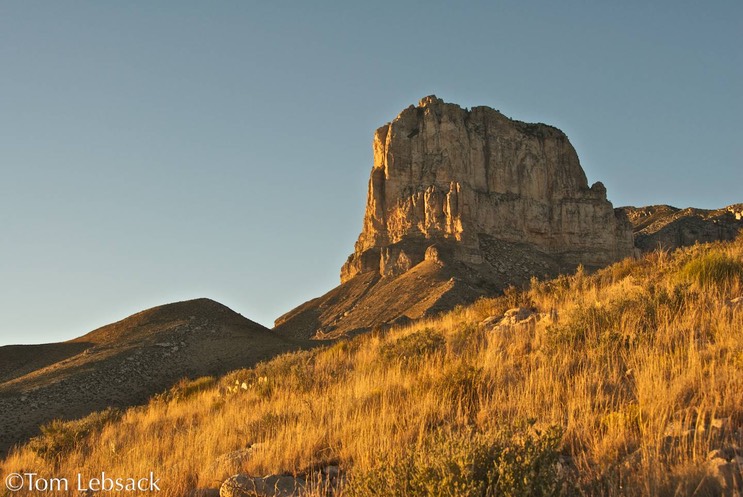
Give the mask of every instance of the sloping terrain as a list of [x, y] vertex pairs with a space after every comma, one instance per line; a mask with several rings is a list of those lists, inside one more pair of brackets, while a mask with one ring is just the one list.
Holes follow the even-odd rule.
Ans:
[[697, 242], [702, 243], [733, 240], [743, 228], [743, 204], [735, 204], [724, 208], [713, 210], [691, 208], [681, 209], [666, 205], [657, 205], [642, 207], [622, 207], [633, 226], [635, 246], [643, 252], [651, 251], [660, 248], [670, 250], [680, 247], [692, 245]]
[[327, 339], [349, 336], [381, 326], [407, 322], [453, 308], [457, 304], [470, 302], [487, 293], [484, 289], [473, 286], [454, 276], [459, 273], [432, 261], [424, 261], [400, 276], [381, 278], [375, 273], [360, 274], [323, 295], [304, 304], [277, 319], [274, 331], [281, 335], [286, 335], [301, 339]]
[[[542, 279], [567, 272], [558, 259], [527, 244], [511, 243], [486, 234], [480, 234], [482, 262], [478, 264], [461, 263], [445, 255], [457, 250], [456, 244], [438, 243], [439, 253], [434, 257], [426, 254], [424, 261], [400, 275], [381, 276], [373, 271], [357, 274], [321, 297], [311, 300], [276, 319], [274, 330], [283, 335], [304, 339], [325, 339], [351, 335], [377, 327], [403, 323], [452, 309], [457, 305], [470, 304], [479, 297], [495, 295], [511, 285], [520, 286], [527, 284], [532, 276]], [[635, 245], [640, 253], [662, 248], [670, 250], [695, 244], [733, 240], [743, 229], [743, 204], [735, 204], [721, 209], [709, 210], [692, 208], [680, 209], [665, 205], [617, 208], [619, 215], [625, 215], [633, 225]]]
[[[743, 240], [702, 245], [625, 260], [591, 274], [583, 272], [533, 284], [529, 290], [486, 299], [439, 316], [340, 341], [312, 350], [285, 354], [249, 369], [235, 371], [203, 389], [188, 383], [125, 414], [67, 423], [20, 448], [0, 463], [3, 475], [23, 469], [72, 478], [83, 467], [88, 474], [136, 475], [152, 471], [161, 479], [162, 497], [212, 495], [224, 481], [250, 482], [252, 477], [288, 474], [283, 480], [311, 487], [302, 497], [423, 497], [442, 494], [463, 497], [545, 495], [627, 497], [734, 496], [743, 492], [743, 334]], [[311, 488], [312, 476], [337, 474], [335, 492]], [[191, 493], [196, 489], [210, 489], [211, 493]]]
[[155, 307], [98, 329], [71, 341], [55, 344], [0, 347], [0, 451], [5, 451], [13, 444], [37, 433], [40, 424], [55, 418], [70, 419], [109, 407], [124, 407], [144, 402], [152, 395], [165, 389], [181, 378], [220, 374], [236, 368], [249, 366], [280, 353], [297, 348], [298, 344], [276, 334], [264, 327], [245, 318], [219, 303], [206, 299], [199, 299]]
[[560, 264], [552, 257], [528, 245], [511, 243], [481, 235], [487, 241], [482, 247], [483, 261], [478, 264], [468, 264], [454, 260], [448, 256], [455, 248], [439, 242], [436, 251], [428, 250], [425, 260], [401, 274], [382, 277], [377, 273], [366, 272], [355, 275], [324, 295], [307, 302], [276, 319], [274, 331], [282, 335], [303, 339], [323, 340], [353, 335], [376, 328], [402, 324], [453, 309], [456, 305], [467, 305], [484, 296], [494, 296], [510, 286], [521, 286], [527, 284], [532, 276], [553, 277], [560, 274]]

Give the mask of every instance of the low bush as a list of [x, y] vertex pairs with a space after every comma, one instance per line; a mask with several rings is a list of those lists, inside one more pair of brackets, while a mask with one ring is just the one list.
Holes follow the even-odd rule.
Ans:
[[710, 252], [694, 258], [682, 267], [679, 274], [682, 280], [689, 281], [703, 287], [723, 287], [727, 285], [737, 284], [740, 285], [743, 281], [743, 261], [718, 252]]
[[211, 376], [206, 376], [195, 379], [183, 378], [168, 390], [153, 397], [153, 401], [158, 402], [182, 401], [191, 397], [203, 391], [211, 389], [216, 383], [216, 378]]
[[557, 466], [559, 455], [558, 448], [562, 434], [562, 430], [555, 426], [541, 432], [523, 424], [520, 429], [504, 431], [493, 437], [472, 430], [450, 431], [438, 431], [427, 436], [412, 450], [397, 458], [383, 457], [374, 458], [381, 463], [366, 471], [353, 471], [343, 494], [352, 497], [367, 497], [383, 495], [391, 497], [480, 497], [495, 495], [507, 497], [526, 496], [558, 496], [564, 491]]
[[78, 420], [70, 421], [54, 420], [41, 426], [41, 434], [31, 439], [28, 447], [38, 456], [47, 461], [57, 464], [67, 454], [77, 449], [79, 444], [91, 434], [100, 433], [104, 426], [118, 420], [122, 414], [118, 409], [109, 408], [103, 411], [95, 412]]
[[530, 429], [514, 433], [510, 438], [510, 442], [503, 447], [496, 456], [494, 462], [494, 472], [491, 476], [491, 485], [494, 490], [493, 494], [506, 497], [531, 496], [536, 497], [557, 496], [564, 492], [562, 478], [558, 471], [559, 454], [558, 449], [562, 436], [562, 429], [557, 426], [553, 426], [543, 431]]
[[480, 405], [480, 389], [482, 388], [483, 376], [482, 369], [474, 367], [468, 364], [460, 364], [445, 370], [443, 376], [439, 379], [435, 389], [439, 398], [450, 405], [453, 412], [459, 412], [468, 417], [474, 416], [477, 412]]
[[404, 362], [419, 362], [425, 360], [427, 356], [433, 355], [435, 353], [444, 350], [446, 346], [446, 340], [443, 334], [430, 328], [410, 334], [391, 342], [384, 344], [380, 349], [380, 355], [383, 360], [387, 362], [401, 361]]

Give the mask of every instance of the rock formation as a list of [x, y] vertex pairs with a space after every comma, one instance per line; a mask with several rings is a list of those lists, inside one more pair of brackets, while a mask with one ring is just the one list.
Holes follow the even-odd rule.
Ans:
[[429, 95], [375, 132], [373, 144], [374, 158], [362, 231], [351, 255], [341, 269], [341, 286], [277, 319], [276, 330], [300, 337], [330, 338], [379, 325], [415, 319], [529, 280], [531, 276], [543, 277], [571, 271], [581, 264], [589, 269], [601, 267], [633, 254], [632, 228], [623, 210], [614, 210], [601, 183], [589, 186], [575, 151], [564, 133], [552, 126], [515, 121], [486, 106], [468, 110]]
[[[603, 266], [632, 254], [632, 230], [623, 213], [614, 210], [601, 183], [589, 187], [576, 153], [565, 134], [551, 126], [514, 121], [486, 106], [467, 110], [430, 95], [421, 100], [418, 107], [410, 106], [394, 120], [376, 131], [373, 144], [374, 159], [362, 232], [351, 255], [341, 271], [341, 283], [361, 273], [372, 271], [386, 277], [399, 275], [429, 257], [440, 257], [444, 251], [457, 261], [476, 266], [498, 263], [487, 256], [494, 239], [505, 244], [523, 244], [552, 259], [558, 270], [570, 270], [581, 264], [590, 268]], [[539, 274], [541, 268], [532, 266], [531, 273]]]
[[623, 207], [633, 226], [635, 245], [640, 251], [645, 252], [660, 248], [669, 250], [698, 243], [733, 240], [743, 228], [743, 204], [735, 204], [724, 208], [713, 210], [691, 208], [681, 209], [665, 205], [657, 205], [637, 208], [633, 207]]

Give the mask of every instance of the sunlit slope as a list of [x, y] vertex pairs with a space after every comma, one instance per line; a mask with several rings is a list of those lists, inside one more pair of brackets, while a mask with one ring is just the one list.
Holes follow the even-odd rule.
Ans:
[[722, 488], [708, 462], [710, 450], [729, 455], [743, 443], [743, 238], [731, 243], [693, 246], [674, 253], [656, 252], [636, 261], [626, 260], [591, 275], [582, 273], [533, 284], [529, 290], [479, 302], [436, 318], [334, 344], [319, 350], [286, 354], [254, 368], [236, 371], [218, 380], [208, 379], [184, 385], [142, 407], [46, 429], [47, 435], [20, 449], [2, 463], [5, 473], [21, 468], [66, 474], [85, 471], [136, 474], [154, 471], [163, 478], [163, 495], [185, 495], [194, 488], [215, 488], [231, 474], [311, 473], [314, 468], [336, 463], [347, 477], [343, 495], [463, 495], [597, 495], [687, 495]]

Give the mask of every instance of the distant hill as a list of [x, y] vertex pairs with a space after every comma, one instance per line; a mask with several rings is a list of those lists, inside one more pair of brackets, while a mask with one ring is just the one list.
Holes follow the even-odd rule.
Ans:
[[694, 208], [681, 209], [666, 205], [655, 205], [643, 207], [622, 207], [633, 226], [633, 231], [635, 246], [643, 252], [651, 251], [658, 248], [671, 249], [692, 245], [697, 242], [702, 243], [733, 240], [743, 228], [743, 204], [735, 204], [720, 209], [710, 210]]
[[208, 299], [199, 299], [165, 305], [146, 310], [67, 342], [37, 345], [15, 345], [0, 347], [0, 451], [4, 452], [12, 445], [36, 433], [40, 424], [55, 418], [71, 419], [108, 407], [123, 407], [144, 402], [154, 394], [164, 390], [181, 378], [221, 374], [234, 369], [248, 366], [286, 351], [301, 347], [299, 343], [277, 335], [261, 325], [247, 319], [221, 304]]

